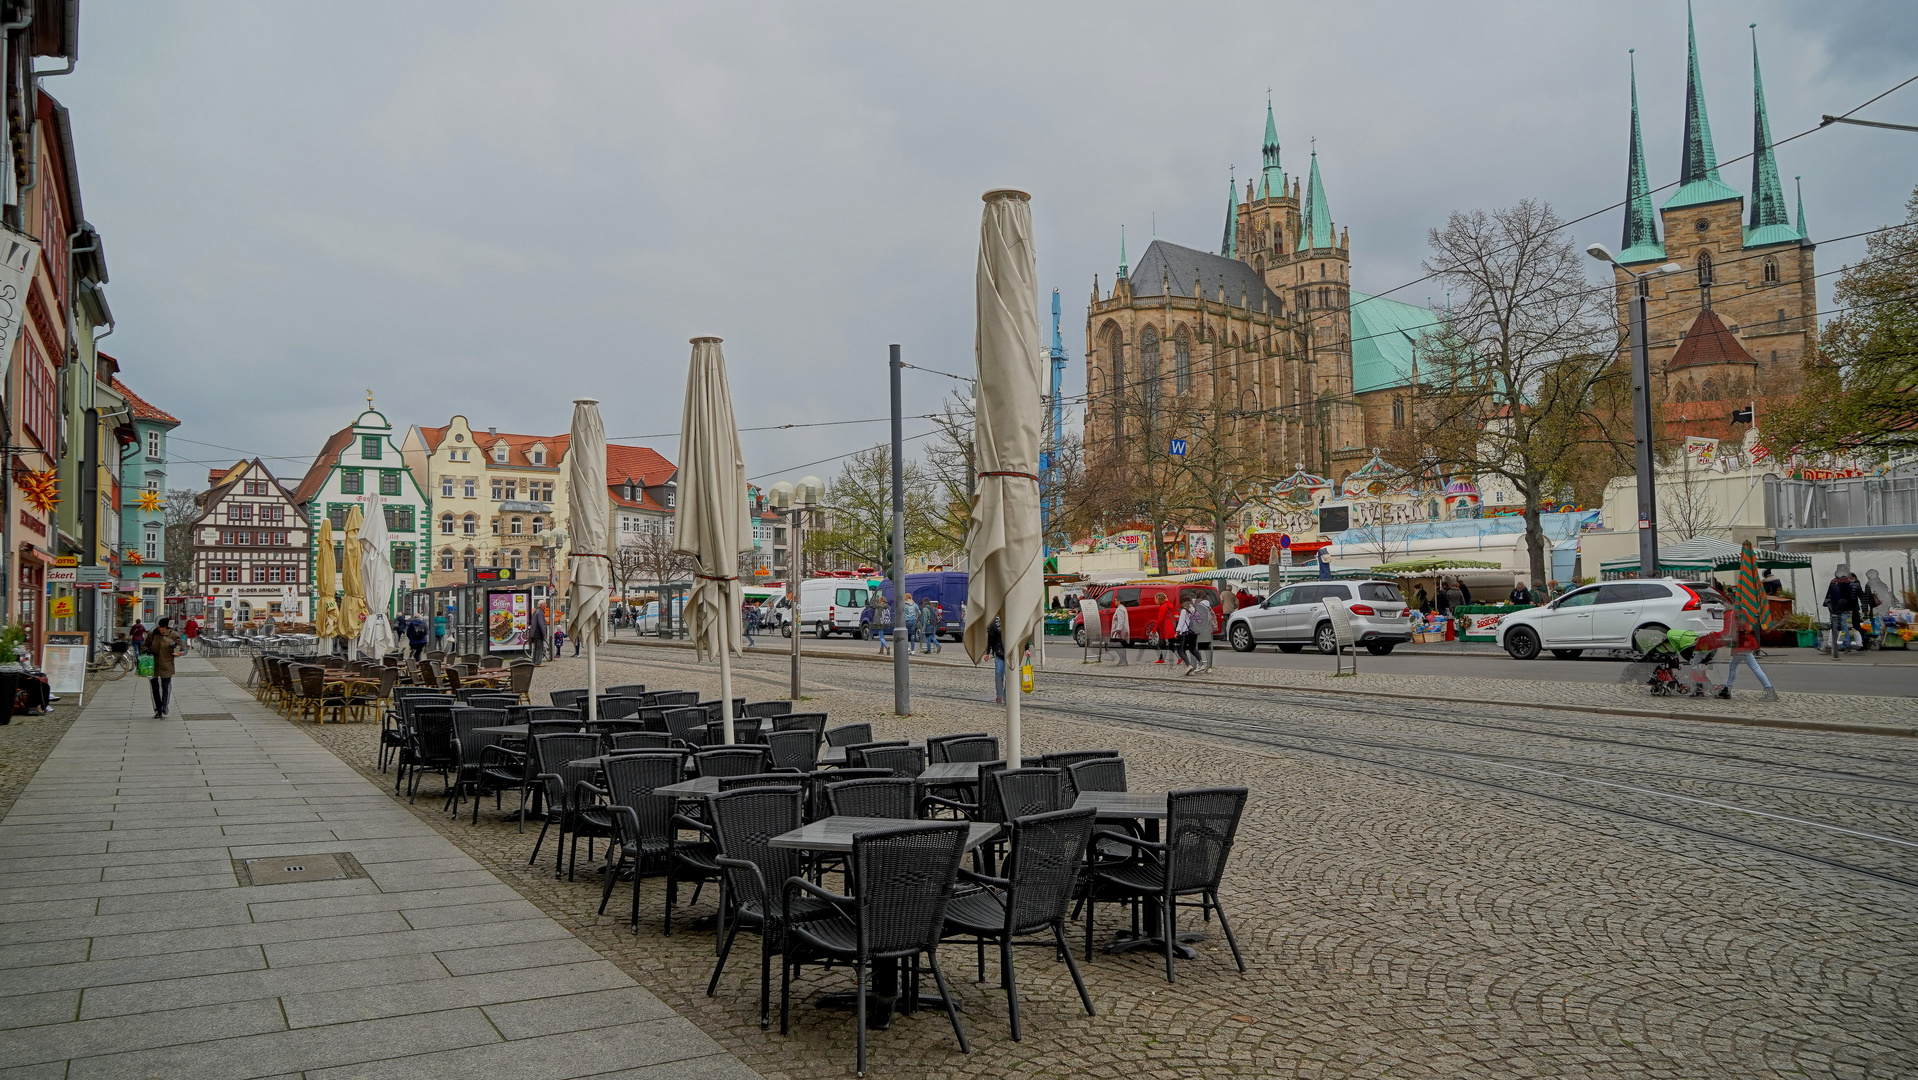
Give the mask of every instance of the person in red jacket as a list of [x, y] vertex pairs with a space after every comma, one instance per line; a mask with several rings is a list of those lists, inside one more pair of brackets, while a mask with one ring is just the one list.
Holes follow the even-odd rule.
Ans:
[[1156, 663], [1164, 663], [1164, 649], [1168, 644], [1175, 648], [1175, 657], [1178, 657], [1177, 649], [1178, 635], [1177, 626], [1179, 610], [1169, 602], [1169, 597], [1162, 592], [1159, 597], [1158, 619], [1156, 629], [1160, 644], [1160, 655]]

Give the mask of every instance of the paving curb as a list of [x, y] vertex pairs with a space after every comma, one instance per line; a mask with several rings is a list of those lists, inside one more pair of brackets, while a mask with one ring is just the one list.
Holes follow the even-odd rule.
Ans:
[[[1912, 726], [1839, 723], [1719, 714], [1693, 713], [1566, 703], [1483, 699], [1480, 703], [1488, 705], [1652, 719], [1667, 719], [1779, 729], [1899, 737], [1918, 737], [1918, 727]], [[1209, 679], [1209, 684], [1256, 690], [1288, 690], [1402, 700], [1429, 701], [1429, 695], [1330, 686], [1317, 688]], [[636, 648], [652, 648], [691, 651], [696, 647], [689, 641], [630, 639], [611, 639], [605, 644]], [[834, 653], [802, 654], [815, 658], [893, 664], [890, 654]], [[773, 649], [756, 646], [744, 650], [749, 654], [776, 657], [790, 657], [790, 648]], [[1108, 673], [1097, 677], [1159, 683], [1166, 680]], [[1055, 674], [1090, 674], [1082, 672], [1055, 672]]]

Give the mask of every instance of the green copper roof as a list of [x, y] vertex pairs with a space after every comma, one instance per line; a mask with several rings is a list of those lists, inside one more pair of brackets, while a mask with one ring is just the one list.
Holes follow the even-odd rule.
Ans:
[[1620, 260], [1626, 262], [1649, 259], [1661, 259], [1665, 256], [1657, 233], [1657, 215], [1651, 199], [1643, 146], [1637, 95], [1634, 58], [1630, 61], [1631, 113], [1628, 164], [1628, 189]]
[[1663, 205], [1667, 209], [1740, 198], [1740, 194], [1722, 182], [1719, 175], [1704, 97], [1697, 53], [1695, 29], [1688, 2], [1688, 69], [1685, 122], [1680, 187]]
[[1227, 257], [1236, 257], [1236, 224], [1238, 201], [1235, 177], [1228, 177], [1228, 201], [1221, 249], [1220, 254]]
[[1754, 144], [1752, 194], [1749, 224], [1754, 233], [1764, 231], [1769, 227], [1790, 227], [1790, 214], [1784, 202], [1771, 136], [1756, 42], [1754, 22], [1752, 28], [1754, 95]]
[[1809, 241], [1802, 195], [1802, 177], [1795, 176], [1795, 183], [1797, 190], [1797, 231], [1801, 240]]
[[1353, 391], [1359, 393], [1406, 385], [1411, 382], [1414, 363], [1414, 342], [1437, 325], [1438, 319], [1432, 310], [1382, 297], [1371, 296], [1354, 291], [1350, 294], [1352, 331]]
[[1125, 279], [1128, 271], [1125, 244], [1125, 234], [1124, 227], [1122, 224], [1121, 231], [1121, 249], [1119, 258], [1118, 275], [1118, 279]]
[[1262, 173], [1259, 192], [1260, 199], [1272, 197], [1275, 190], [1280, 198], [1286, 193], [1280, 159], [1280, 148], [1273, 111], [1269, 100], [1264, 139], [1262, 146]]
[[1303, 221], [1297, 249], [1301, 251], [1317, 248], [1331, 248], [1334, 243], [1331, 218], [1314, 150], [1312, 154], [1307, 193], [1303, 210]]

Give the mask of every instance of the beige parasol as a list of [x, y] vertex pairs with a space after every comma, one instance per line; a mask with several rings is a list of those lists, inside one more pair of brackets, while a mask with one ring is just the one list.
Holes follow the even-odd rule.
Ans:
[[[1039, 621], [1044, 592], [1041, 558], [1038, 465], [1042, 422], [1041, 354], [1029, 194], [997, 189], [985, 194], [976, 286], [976, 339], [977, 385], [974, 444], [979, 477], [967, 535], [967, 553], [972, 569], [965, 610], [964, 639], [969, 656], [978, 664], [986, 655], [989, 624], [1000, 618], [1008, 665], [1016, 667]], [[1007, 693], [1007, 760], [1018, 761], [1022, 755], [1018, 687]]]
[[586, 649], [590, 693], [587, 697], [588, 721], [596, 720], [597, 677], [596, 646], [604, 638], [611, 575], [610, 566], [605, 434], [595, 399], [577, 399], [573, 415], [568, 453], [568, 512], [571, 525], [569, 635]]
[[315, 598], [314, 615], [316, 636], [322, 640], [340, 636], [338, 603], [334, 595], [336, 575], [333, 551], [333, 532], [330, 518], [323, 515], [316, 536], [318, 545], [314, 586]]
[[363, 514], [359, 505], [349, 508], [344, 527], [344, 556], [341, 560], [342, 590], [336, 635], [349, 638], [356, 637], [366, 613], [366, 601], [360, 566], [358, 537], [363, 521]]
[[754, 547], [746, 510], [747, 482], [721, 346], [718, 337], [694, 337], [682, 420], [674, 550], [695, 560], [695, 581], [687, 602], [686, 620], [700, 659], [717, 656], [720, 664], [723, 730], [727, 744], [734, 741], [731, 682], [731, 656], [741, 650], [743, 589], [738, 577], [738, 556]]

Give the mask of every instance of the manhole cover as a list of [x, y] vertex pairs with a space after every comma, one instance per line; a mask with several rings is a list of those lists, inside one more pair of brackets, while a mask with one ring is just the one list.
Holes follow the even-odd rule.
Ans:
[[349, 853], [329, 853], [235, 860], [236, 875], [243, 885], [258, 886], [276, 884], [339, 880], [365, 876], [364, 871]]
[[200, 722], [225, 721], [233, 719], [231, 713], [220, 713], [184, 714], [179, 718], [184, 722]]

